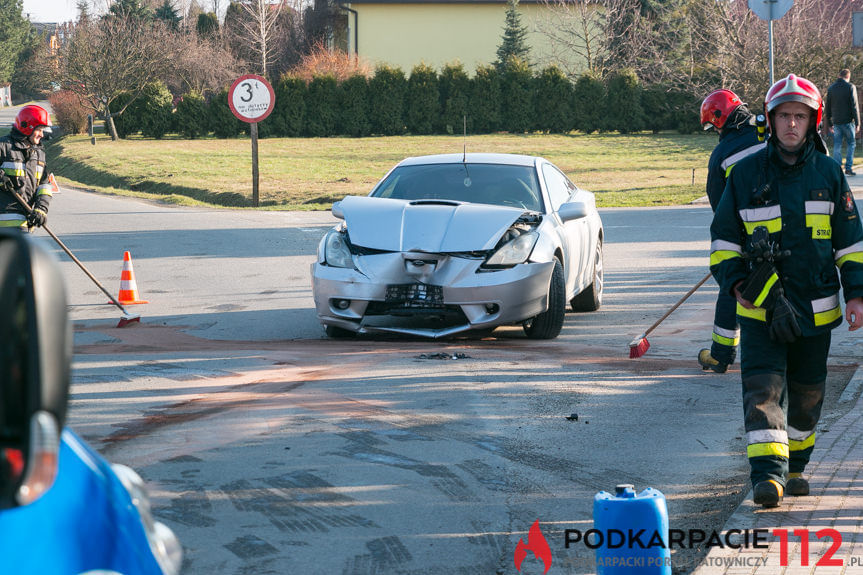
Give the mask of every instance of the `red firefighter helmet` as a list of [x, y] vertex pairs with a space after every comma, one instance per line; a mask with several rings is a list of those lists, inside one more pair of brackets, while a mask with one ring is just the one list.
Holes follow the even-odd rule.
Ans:
[[713, 127], [720, 131], [724, 126], [728, 118], [737, 108], [743, 104], [739, 96], [727, 89], [720, 89], [712, 92], [703, 100], [701, 107], [701, 123], [705, 131]]
[[43, 108], [37, 105], [27, 105], [20, 109], [15, 119], [14, 126], [18, 131], [27, 136], [31, 135], [36, 128], [42, 128], [45, 132], [50, 133], [51, 122], [47, 111]]
[[771, 114], [778, 105], [788, 102], [801, 102], [815, 111], [815, 122], [812, 129], [817, 129], [822, 122], [823, 108], [823, 100], [817, 87], [807, 79], [790, 74], [785, 78], [779, 80], [769, 89], [765, 98], [765, 109], [770, 124]]

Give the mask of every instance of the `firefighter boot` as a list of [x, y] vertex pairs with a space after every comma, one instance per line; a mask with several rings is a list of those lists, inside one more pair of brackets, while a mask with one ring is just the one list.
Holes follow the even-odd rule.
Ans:
[[712, 357], [710, 349], [701, 349], [698, 355], [698, 361], [704, 371], [711, 370], [717, 373], [725, 373], [728, 367], [727, 363], [720, 362]]
[[753, 495], [753, 499], [754, 503], [759, 504], [766, 508], [770, 508], [777, 507], [783, 496], [783, 488], [776, 480], [766, 480], [757, 483], [754, 488]]
[[802, 477], [800, 473], [790, 473], [789, 478], [786, 484], [786, 491], [788, 495], [799, 496], [804, 496], [809, 494], [809, 484], [807, 480]]

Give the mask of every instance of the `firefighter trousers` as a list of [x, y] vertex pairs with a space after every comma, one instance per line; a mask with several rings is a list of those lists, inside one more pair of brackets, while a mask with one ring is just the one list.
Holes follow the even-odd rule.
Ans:
[[765, 480], [772, 479], [785, 486], [789, 473], [801, 473], [808, 462], [815, 443], [815, 429], [821, 414], [827, 374], [827, 359], [831, 338], [830, 332], [809, 337], [802, 337], [790, 345], [770, 340], [766, 322], [741, 317], [741, 361], [743, 404], [748, 456], [751, 469], [750, 477], [753, 485]]
[[740, 331], [737, 320], [736, 308], [737, 302], [733, 296], [720, 291], [715, 307], [714, 323], [712, 336], [711, 355], [715, 360], [729, 365], [733, 363], [736, 357]]

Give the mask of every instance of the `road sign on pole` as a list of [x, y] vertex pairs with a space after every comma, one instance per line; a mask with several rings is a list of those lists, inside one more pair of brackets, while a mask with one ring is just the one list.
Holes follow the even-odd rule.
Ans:
[[247, 74], [235, 80], [229, 91], [228, 103], [233, 114], [240, 120], [251, 124], [250, 129], [252, 148], [252, 177], [253, 183], [252, 200], [255, 207], [259, 205], [258, 137], [257, 123], [267, 118], [274, 108], [275, 96], [273, 88], [265, 78], [252, 74]]
[[793, 0], [749, 0], [748, 5], [751, 10], [760, 18], [764, 20], [777, 20], [786, 14], [793, 4]]
[[769, 80], [771, 87], [774, 82], [773, 33], [773, 21], [778, 19], [786, 14], [793, 4], [793, 0], [749, 0], [748, 5], [751, 10], [760, 18], [768, 21], [769, 67]]

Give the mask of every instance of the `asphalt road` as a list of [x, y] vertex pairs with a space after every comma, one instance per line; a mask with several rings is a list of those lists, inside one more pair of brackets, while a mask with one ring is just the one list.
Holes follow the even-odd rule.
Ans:
[[[706, 273], [710, 211], [707, 207], [602, 210], [606, 232], [604, 308], [593, 314], [568, 314], [562, 335], [552, 342], [527, 341], [519, 328], [498, 329], [491, 338], [428, 342], [401, 338], [363, 338], [348, 342], [325, 340], [314, 316], [308, 275], [317, 241], [335, 220], [328, 214], [180, 208], [65, 189], [54, 199], [49, 225], [112, 292], [117, 291], [124, 250], [131, 252], [139, 295], [152, 303], [134, 308], [144, 317], [140, 325], [116, 330], [119, 312], [55, 246], [63, 262], [75, 328], [75, 354], [70, 424], [111, 460], [134, 466], [151, 485], [155, 515], [175, 529], [186, 549], [184, 574], [365, 574], [516, 573], [512, 552], [537, 519], [554, 556], [550, 573], [592, 573], [593, 554], [583, 546], [564, 546], [563, 529], [590, 529], [594, 494], [623, 482], [661, 490], [667, 497], [672, 528], [719, 528], [742, 495], [745, 471], [738, 370], [722, 375], [702, 373], [695, 362], [696, 351], [709, 342], [716, 286], [710, 281], [647, 338], [653, 346], [643, 358], [630, 361], [628, 344]], [[860, 357], [860, 343], [841, 328], [835, 332], [831, 371], [840, 382]], [[700, 551], [675, 553], [675, 572], [688, 573]], [[520, 573], [543, 573], [543, 564], [528, 555]], [[438, 353], [467, 355], [462, 359], [428, 359]], [[843, 408], [835, 402], [826, 406], [828, 413]]]

